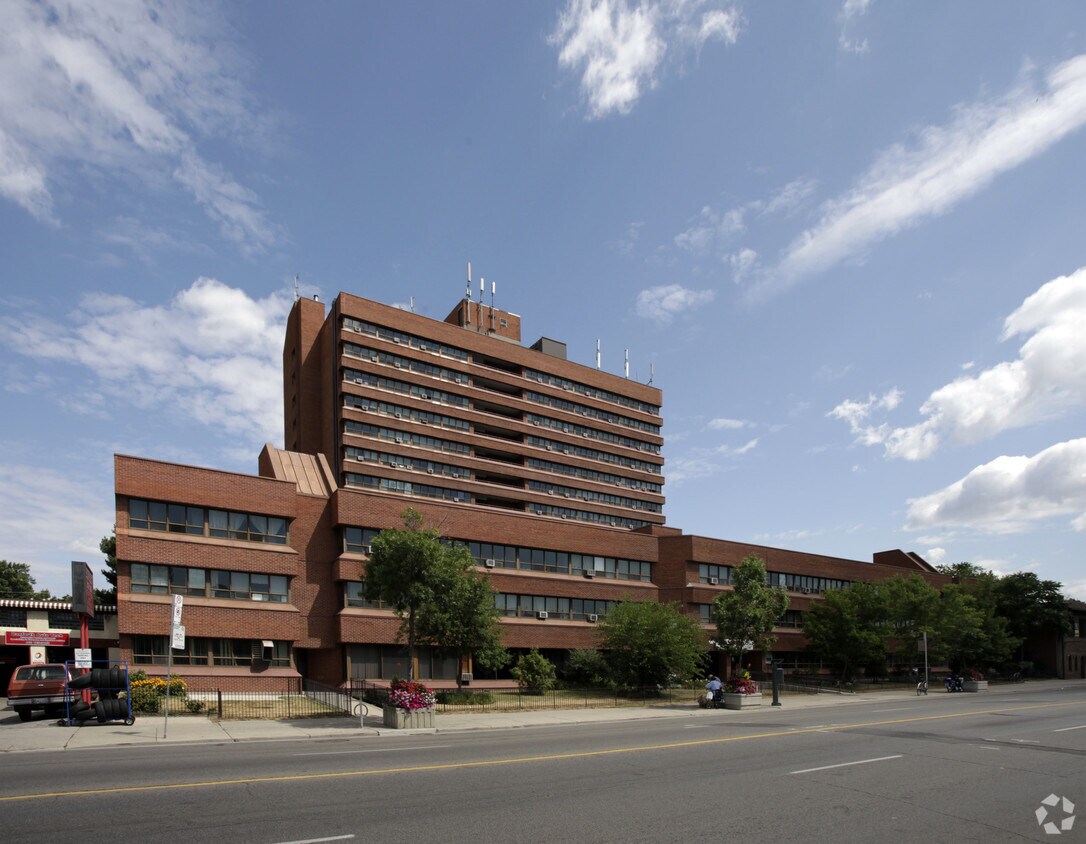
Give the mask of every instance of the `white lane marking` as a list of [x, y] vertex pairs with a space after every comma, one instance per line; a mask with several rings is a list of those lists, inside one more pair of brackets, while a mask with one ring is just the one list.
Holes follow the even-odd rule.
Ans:
[[[356, 754], [386, 752], [398, 752], [417, 751], [451, 747], [451, 745], [428, 745], [424, 747], [382, 748], [358, 750], [335, 751], [304, 753], [293, 754], [296, 756], [312, 756]], [[287, 844], [295, 844], [295, 842], [290, 842]]]
[[318, 844], [321, 842], [340, 841], [354, 838], [355, 834], [348, 834], [339, 836], [314, 839], [310, 839], [287, 842], [281, 842], [278, 844]]
[[997, 747], [993, 747], [985, 745], [970, 745], [982, 749], [986, 749], [991, 750], [998, 751], [1002, 748]]
[[1086, 725], [1078, 725], [1080, 726], [1075, 726], [1053, 730], [1053, 732], [1062, 732], [1066, 731], [1082, 729], [1086, 729]]
[[895, 755], [857, 761], [794, 771], [788, 773], [792, 774], [800, 774], [820, 771], [843, 767], [902, 758], [903, 755]]

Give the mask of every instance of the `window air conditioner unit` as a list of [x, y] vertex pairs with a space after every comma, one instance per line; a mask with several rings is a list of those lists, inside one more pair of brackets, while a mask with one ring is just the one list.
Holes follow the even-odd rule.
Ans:
[[594, 623], [598, 621], [599, 617], [598, 614], [589, 614], [587, 617], [587, 621], [590, 623]]
[[462, 684], [469, 684], [473, 679], [473, 674], [469, 672], [462, 672], [460, 675], [460, 680]]
[[361, 545], [361, 552], [367, 556], [372, 553], [372, 546], [368, 544]]
[[491, 558], [487, 558], [484, 562], [485, 567], [492, 568], [496, 567], [496, 560]]
[[547, 611], [537, 611], [537, 618], [540, 620], [546, 620], [550, 617]]
[[803, 588], [802, 590], [803, 594], [809, 594], [813, 591], [809, 588]]
[[718, 585], [719, 583], [719, 578], [717, 577], [709, 577], [708, 580], [709, 585]]
[[254, 662], [261, 662], [268, 663], [272, 661], [273, 653], [273, 642], [270, 640], [255, 640], [252, 642], [251, 657]]
[[595, 574], [595, 571], [591, 569], [587, 569], [583, 571], [583, 576], [586, 578], [594, 578]]
[[402, 414], [399, 412], [394, 413], [394, 418], [398, 419], [402, 418]]
[[431, 475], [433, 475], [435, 472], [436, 471], [432, 468], [427, 468], [427, 473]]

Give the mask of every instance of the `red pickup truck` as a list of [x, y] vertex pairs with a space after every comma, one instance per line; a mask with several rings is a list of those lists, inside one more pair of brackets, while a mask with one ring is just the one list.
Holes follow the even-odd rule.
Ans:
[[79, 700], [79, 692], [68, 688], [69, 675], [65, 664], [36, 664], [22, 666], [16, 669], [10, 680], [7, 692], [8, 703], [17, 713], [22, 721], [30, 721], [34, 709], [44, 710], [47, 715], [65, 715], [67, 703]]

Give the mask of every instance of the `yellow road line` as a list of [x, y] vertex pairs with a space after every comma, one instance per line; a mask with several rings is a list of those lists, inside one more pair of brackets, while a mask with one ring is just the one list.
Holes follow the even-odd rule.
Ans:
[[982, 715], [1086, 705], [1078, 701], [1072, 702], [1034, 705], [838, 725], [824, 726], [661, 744], [492, 760], [435, 764], [370, 770], [291, 775], [134, 786], [125, 787], [37, 793], [0, 797], [0, 802], [40, 799], [54, 797], [71, 797], [108, 794], [115, 794], [248, 784], [270, 783], [439, 771], [595, 757], [639, 752], [686, 748], [761, 739], [788, 737], [812, 733], [876, 727]]

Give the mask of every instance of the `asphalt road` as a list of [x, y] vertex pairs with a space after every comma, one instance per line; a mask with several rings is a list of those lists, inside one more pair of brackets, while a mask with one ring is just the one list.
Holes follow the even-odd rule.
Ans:
[[[687, 718], [509, 730], [298, 741], [107, 748], [97, 750], [9, 754], [0, 771], [0, 840], [7, 842], [231, 842], [370, 841], [393, 842], [788, 841], [1086, 841], [1086, 820], [1047, 834], [1035, 815], [1049, 794], [1060, 798], [1043, 820], [1065, 825], [1076, 812], [1086, 814], [1086, 686], [1032, 690], [1024, 686], [978, 695], [946, 695], [845, 707], [762, 711], [758, 713], [698, 712]], [[1076, 805], [1068, 813], [1062, 797]]]

